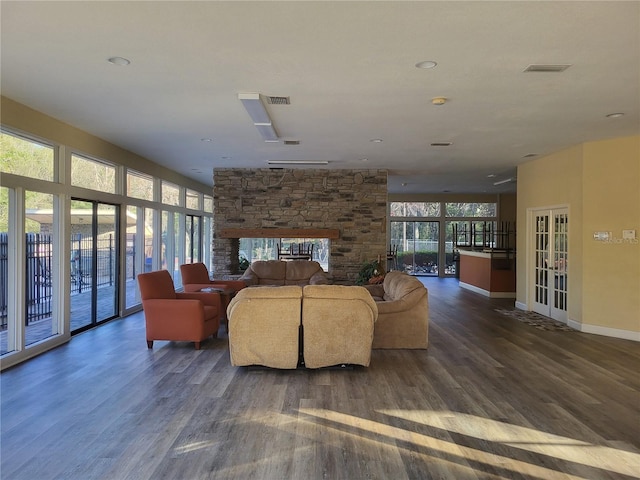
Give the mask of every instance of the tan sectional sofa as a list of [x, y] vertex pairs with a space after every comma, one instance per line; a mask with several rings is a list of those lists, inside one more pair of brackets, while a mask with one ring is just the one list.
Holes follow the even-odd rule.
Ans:
[[229, 325], [229, 343], [231, 364], [235, 366], [260, 365], [273, 368], [293, 369], [304, 364], [307, 368], [319, 368], [342, 364], [369, 365], [375, 322], [378, 314], [375, 303], [364, 287], [328, 285], [308, 285], [310, 286], [255, 287], [242, 289], [231, 302], [227, 310]]
[[399, 271], [391, 271], [385, 275], [383, 285], [365, 285], [376, 302], [378, 309], [378, 318], [376, 322], [373, 343], [373, 349], [426, 349], [428, 345], [428, 292], [425, 286], [416, 278]]
[[257, 285], [298, 285], [302, 286], [307, 285], [326, 284], [330, 283], [328, 276], [317, 261], [297, 260], [288, 261], [276, 260], [269, 260], [265, 261], [255, 261], [249, 266], [240, 279], [250, 286]]

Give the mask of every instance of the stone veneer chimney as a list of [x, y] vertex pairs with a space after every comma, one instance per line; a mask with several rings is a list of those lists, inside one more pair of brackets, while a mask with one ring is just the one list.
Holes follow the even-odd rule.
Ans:
[[339, 238], [330, 240], [329, 272], [335, 283], [353, 283], [363, 263], [375, 259], [381, 254], [384, 259], [386, 250], [387, 170], [271, 169], [214, 169], [214, 237], [212, 249], [214, 260], [214, 272], [216, 277], [237, 273], [239, 239], [222, 238], [221, 233], [224, 229], [287, 228], [339, 229]]

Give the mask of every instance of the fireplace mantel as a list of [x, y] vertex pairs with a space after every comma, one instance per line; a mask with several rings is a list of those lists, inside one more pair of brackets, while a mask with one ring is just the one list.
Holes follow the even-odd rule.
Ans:
[[220, 233], [220, 238], [226, 238], [230, 239], [241, 238], [318, 238], [339, 239], [339, 229], [318, 229], [312, 228], [308, 229], [302, 228], [223, 228]]

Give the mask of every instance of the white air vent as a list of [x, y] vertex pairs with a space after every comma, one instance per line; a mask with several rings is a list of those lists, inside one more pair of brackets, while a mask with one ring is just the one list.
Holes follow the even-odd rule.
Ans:
[[267, 103], [273, 105], [290, 105], [290, 99], [289, 97], [277, 96], [266, 96]]
[[524, 70], [524, 72], [534, 72], [553, 73], [557, 73], [562, 72], [569, 68], [572, 64], [529, 64]]
[[300, 143], [300, 141], [298, 140], [285, 140], [284, 143], [284, 145], [299, 145]]

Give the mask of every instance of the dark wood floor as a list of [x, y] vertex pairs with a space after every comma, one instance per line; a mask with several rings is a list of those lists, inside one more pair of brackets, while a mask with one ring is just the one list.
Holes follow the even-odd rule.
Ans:
[[426, 351], [374, 350], [370, 368], [282, 371], [230, 367], [226, 335], [206, 341], [199, 352], [187, 343], [157, 342], [151, 352], [146, 347], [141, 313], [78, 335], [68, 344], [1, 374], [1, 478], [6, 480], [89, 479], [425, 479], [640, 479], [640, 344], [576, 332], [542, 331], [497, 313], [493, 309], [513, 305], [513, 300], [492, 300], [458, 288], [454, 279], [424, 278], [430, 292], [430, 348]]

